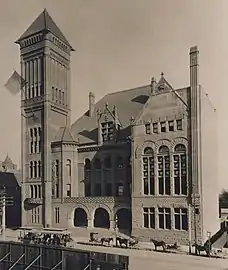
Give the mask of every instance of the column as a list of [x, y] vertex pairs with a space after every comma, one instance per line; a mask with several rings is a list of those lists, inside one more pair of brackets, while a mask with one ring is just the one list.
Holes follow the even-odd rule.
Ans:
[[170, 152], [170, 186], [171, 196], [174, 195], [174, 161], [173, 154], [174, 153]]

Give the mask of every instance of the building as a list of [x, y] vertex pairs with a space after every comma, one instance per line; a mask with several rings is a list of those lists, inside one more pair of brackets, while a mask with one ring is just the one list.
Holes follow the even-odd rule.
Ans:
[[[6, 208], [6, 226], [7, 228], [11, 228], [20, 227], [21, 225], [21, 186], [20, 188], [21, 182], [21, 175], [20, 171], [17, 167], [17, 165], [13, 163], [12, 159], [7, 155], [4, 161], [0, 161], [0, 191], [1, 193], [4, 189], [7, 199]], [[2, 211], [0, 213], [0, 222], [1, 224]], [[12, 203], [9, 204], [10, 200]]]
[[22, 128], [22, 226], [38, 227], [67, 228], [82, 235], [95, 228], [97, 230], [114, 229], [117, 223], [120, 230], [139, 236], [145, 240], [152, 238], [164, 240], [168, 242], [177, 241], [181, 243], [205, 239], [207, 231], [214, 232], [219, 228], [218, 193], [216, 189], [217, 175], [216, 152], [216, 113], [207, 96], [199, 85], [199, 63], [197, 46], [190, 49], [190, 85], [184, 88], [174, 90], [162, 73], [158, 82], [153, 78], [150, 84], [132, 89], [108, 94], [96, 103], [94, 93], [89, 92], [88, 111], [71, 125], [70, 55], [74, 50], [45, 9], [16, 42], [20, 46], [21, 66], [21, 73], [26, 82], [21, 95]]

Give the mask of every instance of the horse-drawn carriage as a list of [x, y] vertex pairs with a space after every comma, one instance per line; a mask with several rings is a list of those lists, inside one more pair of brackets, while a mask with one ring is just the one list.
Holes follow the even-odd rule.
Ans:
[[124, 247], [128, 248], [129, 247], [133, 247], [138, 244], [138, 239], [135, 237], [134, 236], [128, 237], [124, 235], [120, 234], [116, 234], [107, 237], [99, 236], [99, 233], [95, 232], [91, 232], [90, 234], [89, 243], [94, 244], [102, 245], [106, 244], [109, 246], [110, 246], [111, 242], [113, 246], [120, 247]]
[[73, 241], [72, 237], [70, 232], [66, 230], [44, 230], [32, 229], [30, 230], [21, 230], [18, 239], [20, 241], [27, 244], [39, 244], [55, 246], [65, 246], [69, 247], [71, 242]]

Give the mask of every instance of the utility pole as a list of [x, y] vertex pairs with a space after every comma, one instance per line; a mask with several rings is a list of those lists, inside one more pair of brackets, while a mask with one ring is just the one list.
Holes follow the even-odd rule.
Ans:
[[4, 185], [2, 189], [0, 192], [0, 203], [2, 218], [1, 231], [2, 229], [2, 240], [5, 241], [6, 233], [6, 207], [8, 206], [12, 206], [13, 204], [13, 197], [9, 196], [6, 193], [6, 189]]

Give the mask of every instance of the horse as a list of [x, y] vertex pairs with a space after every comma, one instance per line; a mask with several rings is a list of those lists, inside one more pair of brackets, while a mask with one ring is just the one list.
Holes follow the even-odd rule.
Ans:
[[128, 241], [129, 247], [133, 247], [139, 243], [138, 239], [136, 237], [132, 236], [130, 240]]
[[102, 237], [100, 240], [101, 244], [104, 245], [102, 244], [107, 243], [109, 245], [111, 244], [109, 243], [113, 241], [113, 238], [111, 237]]
[[208, 257], [210, 254], [211, 248], [206, 242], [204, 245], [200, 245], [196, 243], [195, 243], [191, 246], [196, 248], [196, 251], [197, 255], [201, 255], [199, 254], [203, 251], [205, 251]]
[[116, 239], [116, 243], [120, 243], [119, 244], [121, 248], [123, 243], [127, 249], [128, 245], [128, 240], [123, 238], [117, 237]]
[[154, 239], [151, 238], [150, 241], [154, 244], [155, 248], [155, 251], [157, 251], [157, 247], [162, 247], [164, 252], [166, 248], [166, 243], [163, 241], [158, 241]]
[[179, 246], [178, 245], [176, 241], [173, 245], [167, 245], [166, 248], [169, 249], [174, 249], [174, 250], [178, 249]]

